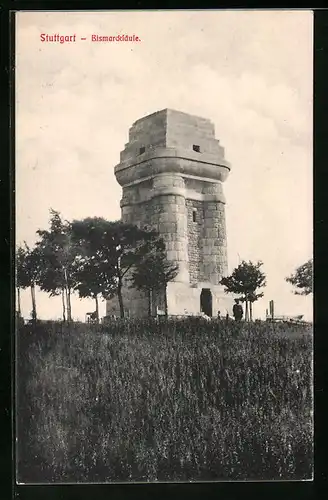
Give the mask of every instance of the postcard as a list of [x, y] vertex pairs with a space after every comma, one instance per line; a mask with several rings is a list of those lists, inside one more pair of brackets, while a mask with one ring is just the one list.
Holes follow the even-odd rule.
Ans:
[[200, 482], [313, 480], [313, 311], [312, 198], [313, 166], [313, 13], [306, 10], [139, 11], [20, 11], [15, 15], [15, 148], [16, 252], [16, 478], [17, 484]]

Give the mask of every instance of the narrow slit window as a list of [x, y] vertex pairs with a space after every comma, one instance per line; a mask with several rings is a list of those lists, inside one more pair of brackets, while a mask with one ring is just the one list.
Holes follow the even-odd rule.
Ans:
[[192, 216], [193, 218], [193, 222], [196, 222], [196, 210], [193, 210]]
[[195, 145], [194, 143], [193, 148], [193, 150], [196, 152], [200, 152], [200, 146], [199, 145]]
[[139, 154], [143, 154], [145, 151], [145, 147], [141, 147], [139, 150]]

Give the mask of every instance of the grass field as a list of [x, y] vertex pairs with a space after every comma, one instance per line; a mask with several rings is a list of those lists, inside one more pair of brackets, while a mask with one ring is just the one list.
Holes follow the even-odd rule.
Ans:
[[158, 323], [149, 320], [120, 322], [113, 326], [93, 326], [73, 324], [70, 329], [59, 323], [22, 328], [17, 335], [18, 382], [17, 405], [19, 482], [55, 482], [176, 481], [303, 479], [312, 478], [312, 336], [310, 326], [271, 325], [263, 322], [235, 324], [216, 321], [208, 323], [198, 319]]

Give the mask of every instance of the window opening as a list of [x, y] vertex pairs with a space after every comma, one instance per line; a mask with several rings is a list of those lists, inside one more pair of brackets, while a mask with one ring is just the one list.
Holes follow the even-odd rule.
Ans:
[[199, 145], [195, 145], [194, 143], [193, 148], [193, 150], [196, 152], [200, 152], [200, 146]]

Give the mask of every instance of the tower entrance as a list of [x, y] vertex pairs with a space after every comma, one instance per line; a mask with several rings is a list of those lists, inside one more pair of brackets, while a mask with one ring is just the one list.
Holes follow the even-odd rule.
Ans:
[[204, 288], [203, 288], [200, 295], [200, 306], [201, 312], [202, 312], [208, 316], [211, 317], [213, 316], [212, 301], [212, 294], [210, 289]]

